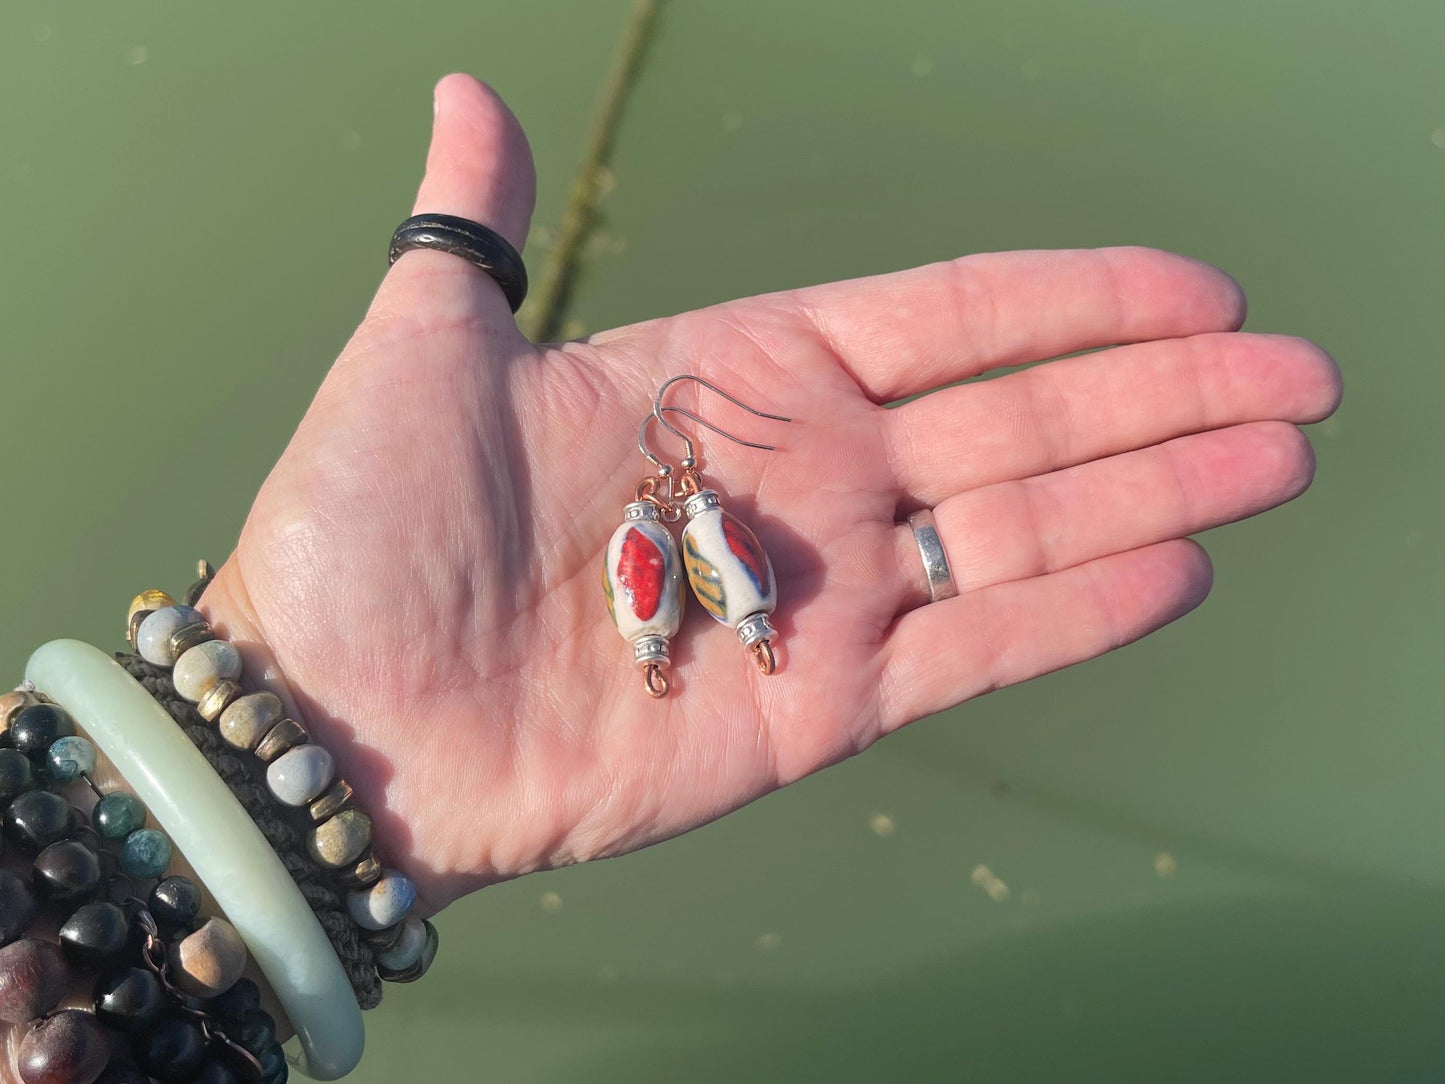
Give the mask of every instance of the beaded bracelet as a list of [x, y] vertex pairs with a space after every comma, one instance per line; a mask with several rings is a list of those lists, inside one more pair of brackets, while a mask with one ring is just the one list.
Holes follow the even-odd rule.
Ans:
[[254, 777], [247, 761], [255, 760], [232, 749], [189, 703], [175, 694], [168, 669], [151, 665], [138, 655], [116, 654], [115, 659], [154, 700], [199, 754], [207, 761], [265, 839], [311, 909], [330, 942], [346, 974], [360, 1008], [371, 1009], [381, 1001], [381, 983], [377, 975], [374, 954], [347, 911], [344, 891], [335, 885], [304, 853], [304, 838], [311, 825], [304, 813], [298, 817], [274, 805], [262, 779]]
[[336, 1079], [356, 1067], [364, 1048], [364, 1027], [346, 976], [326, 936], [291, 877], [253, 821], [186, 736], [178, 731], [165, 711], [119, 664], [87, 643], [59, 639], [37, 649], [26, 664], [26, 677], [71, 712], [168, 832], [239, 933], [277, 997], [297, 1035], [302, 1056], [294, 1063], [315, 1079]]
[[[258, 987], [240, 975], [248, 960], [244, 943], [227, 920], [214, 916], [196, 926], [201, 897], [196, 884], [183, 876], [162, 877], [171, 857], [170, 842], [163, 832], [144, 827], [145, 807], [129, 793], [103, 793], [92, 778], [98, 758], [92, 741], [77, 734], [69, 714], [31, 689], [23, 687], [0, 697], [0, 802], [5, 803], [4, 837], [24, 853], [34, 855], [30, 882], [7, 870], [0, 877], [0, 1021], [29, 1025], [18, 1047], [18, 1068], [25, 1084], [89, 1083], [104, 1074], [107, 1082], [196, 1079], [216, 1083], [244, 1079], [283, 1084], [289, 1075], [271, 1017], [261, 1009]], [[54, 1011], [77, 975], [97, 974], [92, 1010]], [[59, 928], [59, 944], [24, 935], [40, 916], [42, 903], [72, 911]], [[88, 820], [59, 790], [79, 780], [99, 798]], [[113, 1033], [130, 1037], [131, 1066]], [[141, 886], [156, 880], [148, 894]]]
[[[199, 611], [156, 589], [137, 594], [127, 614], [127, 638], [139, 655], [154, 666], [169, 667], [175, 692], [196, 706], [197, 714], [215, 725], [222, 739], [235, 749], [252, 754], [264, 769], [265, 784], [277, 803], [292, 810], [305, 809], [313, 825], [306, 838], [310, 858], [347, 891], [347, 911], [375, 952], [377, 975], [390, 982], [411, 982], [425, 974], [435, 957], [439, 939], [434, 925], [409, 914], [417, 894], [412, 881], [399, 871], [382, 868], [371, 848], [371, 820], [352, 804], [353, 790], [345, 780], [336, 778], [331, 753], [311, 740], [304, 726], [287, 716], [280, 698], [270, 692], [245, 693], [239, 683], [242, 671], [241, 656], [233, 644], [219, 639]], [[187, 594], [195, 601], [210, 578], [210, 565], [201, 561], [201, 581]]]

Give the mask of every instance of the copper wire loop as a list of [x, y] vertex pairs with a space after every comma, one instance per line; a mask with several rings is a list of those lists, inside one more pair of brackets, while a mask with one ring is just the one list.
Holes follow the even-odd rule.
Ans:
[[229, 1056], [238, 1060], [247, 1071], [248, 1076], [259, 1079], [261, 1068], [259, 1060], [217, 1027], [209, 1013], [195, 1006], [191, 999], [171, 981], [168, 956], [154, 917], [142, 906], [134, 919], [144, 935], [141, 951], [142, 962], [156, 977], [164, 990], [173, 1000], [171, 1010], [198, 1023], [206, 1043], [220, 1045]]
[[774, 673], [776, 668], [776, 657], [769, 640], [763, 639], [752, 645], [751, 651], [758, 669], [765, 675], [770, 675]]
[[661, 699], [668, 695], [670, 687], [670, 682], [660, 666], [655, 663], [650, 663], [644, 669], [644, 686], [649, 696], [655, 699]]
[[656, 490], [662, 481], [655, 476], [646, 476], [637, 484], [634, 497], [635, 501], [644, 501], [652, 504], [664, 510], [670, 507], [666, 501], [656, 495]]
[[681, 509], [676, 505], [672, 491], [672, 485], [670, 477], [666, 482], [668, 492], [666, 497], [658, 496], [657, 489], [664, 484], [664, 479], [656, 476], [647, 476], [640, 481], [635, 491], [635, 500], [648, 502], [658, 508], [660, 517], [667, 522], [676, 522], [681, 516]]

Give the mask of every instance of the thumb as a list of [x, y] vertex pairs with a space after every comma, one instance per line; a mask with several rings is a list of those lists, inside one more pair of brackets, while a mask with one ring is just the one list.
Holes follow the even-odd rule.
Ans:
[[[535, 175], [530, 149], [521, 125], [500, 97], [489, 87], [467, 74], [450, 74], [437, 83], [434, 94], [434, 122], [425, 172], [412, 213], [451, 214], [476, 221], [500, 234], [520, 252], [525, 242], [535, 201]], [[488, 274], [458, 256], [427, 250], [414, 250], [402, 255], [389, 273], [372, 306], [373, 313], [403, 307], [413, 315], [440, 306], [444, 316], [480, 317], [511, 323], [510, 309], [499, 287]]]

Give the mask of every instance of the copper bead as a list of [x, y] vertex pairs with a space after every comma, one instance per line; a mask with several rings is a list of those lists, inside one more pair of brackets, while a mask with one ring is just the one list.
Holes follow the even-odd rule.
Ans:
[[342, 810], [350, 801], [353, 796], [352, 787], [343, 779], [336, 779], [326, 792], [311, 802], [308, 808], [309, 815], [314, 823], [323, 822]]
[[353, 890], [368, 887], [378, 882], [383, 874], [383, 868], [374, 855], [368, 851], [346, 869], [340, 870], [335, 874], [335, 879], [342, 887]]
[[197, 704], [197, 711], [207, 722], [215, 722], [230, 705], [242, 695], [243, 690], [237, 682], [230, 680], [219, 680], [208, 689]]
[[213, 629], [205, 622], [195, 622], [184, 626], [172, 633], [169, 639], [169, 648], [172, 655], [177, 659], [191, 648], [216, 638]]
[[307, 743], [309, 738], [305, 729], [298, 723], [288, 718], [278, 723], [267, 732], [255, 749], [255, 755], [263, 761], [268, 763], [294, 747]]

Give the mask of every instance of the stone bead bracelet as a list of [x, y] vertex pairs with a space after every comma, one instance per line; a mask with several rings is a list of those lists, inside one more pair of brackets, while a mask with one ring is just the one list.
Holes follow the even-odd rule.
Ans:
[[[147, 690], [111, 658], [89, 645], [62, 639], [39, 647], [27, 663], [26, 678], [71, 713], [173, 840], [236, 929], [277, 996], [298, 1036], [301, 1070], [320, 1080], [338, 1079], [355, 1067], [364, 1049], [363, 1019], [348, 978], [328, 937], [299, 888], [256, 824], [202, 755]], [[274, 1054], [264, 1069], [276, 1072]]]
[[[88, 1084], [99, 1076], [106, 1080], [163, 1079], [236, 1080], [236, 1068], [263, 1084], [284, 1084], [289, 1073], [270, 1017], [261, 1009], [255, 984], [241, 978], [249, 956], [238, 932], [224, 919], [212, 916], [197, 924], [202, 895], [194, 882], [183, 876], [166, 877], [146, 892], [141, 883], [163, 875], [171, 852], [165, 834], [143, 826], [147, 813], [138, 798], [122, 792], [102, 794], [92, 778], [98, 759], [95, 745], [79, 734], [66, 710], [24, 687], [0, 696], [0, 804], [5, 806], [5, 837], [21, 852], [34, 855], [28, 881], [7, 869], [0, 880], [0, 1020], [27, 1028], [19, 1037], [15, 1060], [24, 1084]], [[78, 978], [96, 983], [90, 1010], [53, 1010]], [[83, 812], [69, 804], [61, 789], [81, 781], [99, 796], [87, 826]], [[31, 934], [31, 926], [56, 928], [59, 945]]]
[[136, 654], [119, 654], [116, 659], [215, 772], [253, 822], [293, 880], [324, 931], [353, 988], [358, 1006], [364, 1010], [376, 1007], [382, 999], [381, 981], [377, 973], [374, 949], [361, 938], [362, 931], [348, 914], [344, 890], [306, 855], [303, 845], [312, 825], [308, 813], [275, 803], [266, 787], [256, 758], [234, 749], [223, 740], [215, 728], [198, 714], [196, 706], [180, 697], [174, 690], [169, 669], [152, 665]]
[[281, 699], [270, 691], [245, 693], [241, 686], [242, 660], [235, 646], [218, 638], [193, 606], [177, 604], [161, 591], [147, 591], [133, 599], [127, 625], [133, 648], [151, 665], [170, 668], [176, 693], [193, 704], [229, 746], [252, 754], [265, 765], [265, 785], [276, 802], [291, 809], [305, 810], [312, 824], [305, 843], [309, 857], [348, 891], [347, 911], [376, 953], [377, 975], [391, 982], [410, 982], [426, 972], [435, 956], [438, 940], [434, 926], [409, 915], [417, 895], [413, 882], [398, 870], [384, 870], [371, 849], [371, 818], [351, 804], [353, 788], [336, 774], [331, 752], [311, 741], [305, 727], [287, 715]]
[[[97, 805], [92, 814], [92, 827], [102, 840], [120, 842], [118, 864], [126, 875], [138, 882], [160, 877], [171, 861], [171, 843], [164, 833], [145, 826], [145, 809], [135, 797], [124, 793], [102, 794], [90, 778], [97, 765], [97, 753], [89, 739], [75, 734], [73, 721], [60, 706], [44, 702], [30, 690], [18, 689], [0, 697], [0, 740], [8, 741], [10, 749], [0, 749], [0, 764], [6, 783], [0, 786], [0, 798], [6, 795], [23, 777], [28, 781], [26, 756], [43, 760], [50, 781], [62, 784], [83, 781], [97, 793]], [[127, 816], [114, 815], [123, 809]]]

